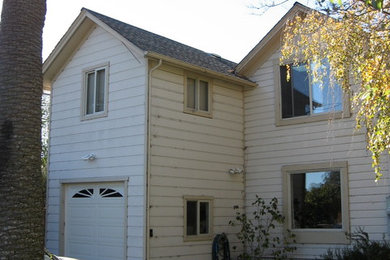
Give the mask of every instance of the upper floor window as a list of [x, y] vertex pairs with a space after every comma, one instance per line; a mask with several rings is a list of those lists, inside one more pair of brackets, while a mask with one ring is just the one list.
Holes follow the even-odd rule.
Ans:
[[104, 65], [106, 66], [101, 66], [84, 71], [84, 79], [83, 94], [84, 92], [82, 103], [83, 110], [82, 114], [84, 119], [87, 119], [96, 117], [105, 116], [107, 112], [107, 105], [108, 83], [108, 65]]
[[192, 76], [187, 76], [185, 84], [185, 111], [188, 112], [201, 115], [210, 115], [211, 108], [210, 110], [211, 85], [209, 80], [203, 78]]
[[[343, 116], [346, 116], [344, 103], [345, 99], [341, 87], [330, 76], [330, 65], [326, 62], [319, 64], [312, 63], [308, 68], [307, 64], [291, 65], [279, 66], [280, 82], [280, 100], [279, 109], [281, 120], [286, 119], [302, 117], [307, 118], [299, 120], [303, 122], [319, 120], [324, 119], [330, 113], [340, 115], [344, 112]], [[311, 120], [306, 119], [310, 117], [314, 118]], [[298, 118], [295, 122], [299, 121]]]
[[[282, 118], [288, 118], [292, 117], [317, 114], [327, 112], [342, 111], [343, 105], [342, 91], [339, 85], [335, 83], [331, 85], [329, 74], [329, 64], [325, 63], [320, 65], [311, 63], [309, 72], [306, 64], [302, 64], [295, 66], [289, 65], [280, 67], [281, 79]], [[313, 78], [314, 72], [322, 78], [316, 81]]]

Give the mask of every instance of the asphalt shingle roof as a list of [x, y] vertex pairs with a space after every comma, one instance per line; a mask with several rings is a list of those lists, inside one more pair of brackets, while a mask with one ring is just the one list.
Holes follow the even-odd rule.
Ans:
[[173, 58], [187, 63], [205, 68], [217, 72], [230, 76], [241, 78], [233, 72], [237, 64], [231, 61], [222, 58], [175, 41], [139, 28], [87, 9], [82, 8], [92, 14], [139, 48], [144, 51], [148, 51], [153, 52]]

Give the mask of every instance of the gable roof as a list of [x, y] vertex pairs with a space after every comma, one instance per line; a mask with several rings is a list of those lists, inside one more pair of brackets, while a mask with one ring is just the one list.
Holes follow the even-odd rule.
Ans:
[[281, 34], [284, 28], [287, 21], [292, 18], [298, 13], [308, 13], [315, 10], [308, 7], [297, 2], [295, 2], [293, 6], [278, 22], [262, 39], [244, 58], [236, 67], [236, 73], [247, 76], [251, 75], [257, 67], [261, 65], [266, 59], [270, 55], [280, 47]]
[[84, 8], [86, 10], [98, 18], [113, 29], [142, 50], [150, 52], [150, 51], [183, 61], [192, 64], [207, 68], [218, 72], [230, 75], [237, 64], [233, 62], [202, 51], [167, 38], [150, 32], [125, 23], [95, 12]]
[[[136, 27], [104, 15], [85, 8], [83, 8], [80, 14], [45, 62], [43, 70], [45, 82], [45, 86], [49, 84], [50, 80], [54, 78], [56, 74], [64, 65], [66, 57], [71, 57], [70, 52], [74, 53], [76, 50], [63, 50], [69, 48], [76, 49], [82, 42], [87, 32], [93, 29], [94, 24], [103, 25], [110, 32], [119, 36], [120, 40], [125, 41], [136, 47], [145, 54], [146, 57], [167, 60], [172, 63], [210, 73], [223, 78], [239, 82], [245, 85], [255, 86], [255, 84], [244, 77], [237, 75], [234, 70], [237, 64], [231, 61], [222, 58], [214, 54], [207, 53], [192, 47]], [[65, 52], [69, 55], [62, 54], [62, 59], [60, 54]]]

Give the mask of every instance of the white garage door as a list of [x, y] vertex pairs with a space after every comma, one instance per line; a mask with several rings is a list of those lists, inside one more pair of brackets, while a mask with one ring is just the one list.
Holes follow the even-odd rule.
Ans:
[[65, 255], [83, 260], [123, 260], [125, 257], [125, 235], [126, 228], [125, 221], [126, 217], [125, 206], [125, 202], [124, 183], [97, 183], [92, 184], [87, 184], [67, 185], [66, 189], [65, 208], [65, 227], [64, 229]]

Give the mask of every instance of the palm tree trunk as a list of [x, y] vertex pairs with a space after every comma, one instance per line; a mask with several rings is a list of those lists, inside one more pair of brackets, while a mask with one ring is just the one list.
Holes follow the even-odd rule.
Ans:
[[0, 259], [43, 259], [44, 235], [44, 200], [42, 186], [41, 161], [41, 107], [42, 85], [42, 32], [46, 10], [46, 0], [4, 0], [1, 18], [0, 31]]

